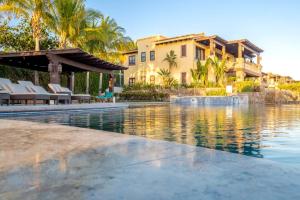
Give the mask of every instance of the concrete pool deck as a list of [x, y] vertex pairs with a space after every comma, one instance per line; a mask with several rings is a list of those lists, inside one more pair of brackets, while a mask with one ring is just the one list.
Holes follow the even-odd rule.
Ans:
[[282, 165], [265, 159], [259, 159], [213, 150], [163, 141], [158, 141], [132, 136], [87, 129], [57, 125], [7, 120], [0, 120], [0, 199], [20, 199], [25, 200], [46, 199], [118, 199], [173, 199], [203, 199], [207, 200], [214, 199], [238, 200], [247, 199], [263, 200], [270, 199], [274, 200], [300, 199], [300, 168]]
[[89, 104], [74, 104], [46, 105], [14, 105], [4, 106], [0, 106], [0, 113], [3, 112], [30, 112], [43, 111], [72, 110], [92, 109], [112, 108], [115, 108], [128, 107], [128, 103], [93, 103]]

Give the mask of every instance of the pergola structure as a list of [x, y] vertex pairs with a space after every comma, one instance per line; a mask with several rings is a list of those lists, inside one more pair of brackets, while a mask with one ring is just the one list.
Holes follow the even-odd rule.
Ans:
[[257, 58], [257, 64], [260, 64], [260, 53], [264, 52], [263, 51], [263, 50], [252, 43], [248, 40], [247, 39], [243, 39], [241, 40], [237, 40], [229, 41], [226, 47], [227, 47], [228, 51], [229, 52], [234, 55], [238, 58], [241, 58], [246, 56], [252, 58], [256, 56]]
[[[14, 52], [4, 53], [0, 53], [0, 64], [3, 65], [14, 67], [27, 69], [45, 72], [49, 72], [50, 78], [50, 83], [60, 83], [60, 73], [68, 73], [68, 85], [71, 90], [75, 89], [74, 88], [74, 72], [97, 72], [101, 74], [106, 73], [111, 75], [111, 81], [113, 81], [113, 71], [120, 70], [126, 70], [127, 68], [122, 66], [116, 65], [105, 61], [85, 52], [78, 48], [71, 49], [58, 49], [54, 50], [32, 51]], [[109, 84], [113, 85], [113, 82]]]

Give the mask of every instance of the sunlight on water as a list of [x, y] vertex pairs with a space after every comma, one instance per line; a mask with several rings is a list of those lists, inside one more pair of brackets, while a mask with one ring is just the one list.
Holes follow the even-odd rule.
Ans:
[[300, 164], [300, 106], [291, 105], [274, 107], [270, 106], [213, 107], [180, 106], [172, 105], [158, 105], [156, 106], [133, 107], [122, 109], [113, 109], [97, 111], [81, 112], [73, 112], [26, 116], [18, 117], [13, 119], [18, 119], [41, 122], [52, 123], [110, 131], [132, 135], [136, 135], [154, 139], [164, 140], [221, 150], [255, 157], [266, 158], [281, 162], [287, 163]]

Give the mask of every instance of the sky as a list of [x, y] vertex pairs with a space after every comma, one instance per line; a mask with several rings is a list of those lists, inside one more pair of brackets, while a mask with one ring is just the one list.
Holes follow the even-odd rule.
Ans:
[[135, 40], [140, 38], [158, 34], [170, 37], [186, 34], [203, 32], [209, 35], [216, 34], [227, 40], [241, 39], [246, 38], [264, 50], [262, 57], [263, 72], [272, 72], [290, 76], [300, 81], [300, 0], [253, 0], [249, 1], [239, 0], [215, 0], [211, 1], [203, 0], [149, 0], [86, 0], [88, 8], [93, 8], [99, 10], [105, 15], [107, 15], [115, 19], [119, 25], [126, 29], [127, 35]]

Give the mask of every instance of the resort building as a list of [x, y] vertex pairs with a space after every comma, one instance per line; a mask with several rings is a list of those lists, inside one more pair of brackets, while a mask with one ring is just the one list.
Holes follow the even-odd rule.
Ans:
[[[191, 69], [196, 68], [198, 59], [203, 62], [210, 57], [216, 56], [220, 59], [227, 59], [227, 75], [235, 77], [237, 81], [242, 81], [249, 77], [261, 79], [262, 75], [261, 56], [263, 50], [246, 39], [230, 41], [228, 41], [216, 35], [211, 36], [207, 36], [203, 33], [198, 34], [193, 34], [169, 38], [162, 36], [155, 36], [139, 39], [137, 41], [137, 49], [124, 53], [125, 57], [125, 63], [122, 63], [129, 69], [124, 72], [124, 81], [125, 85], [140, 82], [160, 85], [161, 81], [158, 72], [162, 69], [168, 69], [174, 78], [181, 84], [192, 84]], [[169, 70], [169, 63], [163, 60], [170, 51], [174, 51], [177, 58], [176, 60], [177, 66]], [[208, 76], [208, 82], [215, 82], [214, 70], [210, 68]]]
[[269, 88], [275, 88], [279, 85], [281, 84], [285, 84], [294, 83], [295, 81], [292, 77], [288, 76], [283, 76], [278, 74], [268, 73], [262, 73], [262, 80], [265, 86]]

